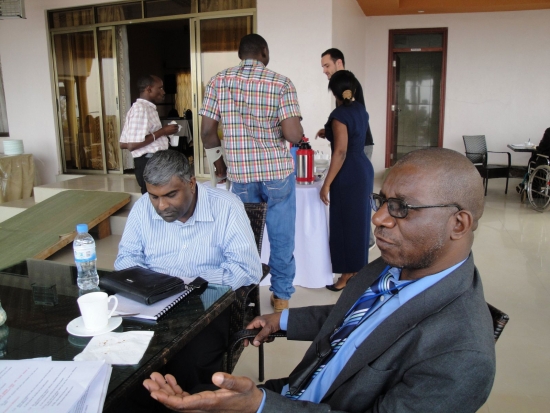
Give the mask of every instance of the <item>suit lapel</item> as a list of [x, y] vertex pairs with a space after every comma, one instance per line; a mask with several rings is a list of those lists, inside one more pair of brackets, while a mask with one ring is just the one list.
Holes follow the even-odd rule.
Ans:
[[470, 288], [473, 282], [474, 270], [473, 256], [472, 253], [465, 263], [452, 273], [448, 275], [431, 287], [414, 297], [398, 309], [376, 328], [355, 351], [324, 397], [326, 399], [347, 380], [368, 364], [375, 360], [386, 351], [405, 334], [430, 315], [440, 311]]

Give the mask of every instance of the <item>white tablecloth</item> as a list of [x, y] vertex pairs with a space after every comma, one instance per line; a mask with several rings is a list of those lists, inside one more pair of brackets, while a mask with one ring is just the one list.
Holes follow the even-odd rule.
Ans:
[[[319, 193], [323, 182], [316, 182], [311, 185], [296, 185], [296, 223], [294, 256], [296, 264], [296, 275], [294, 281], [294, 285], [311, 288], [321, 288], [333, 283], [333, 278], [328, 239], [328, 208], [320, 201]], [[269, 259], [270, 246], [266, 229], [263, 235], [261, 261], [267, 264]], [[270, 278], [269, 274], [260, 285], [270, 285]]]

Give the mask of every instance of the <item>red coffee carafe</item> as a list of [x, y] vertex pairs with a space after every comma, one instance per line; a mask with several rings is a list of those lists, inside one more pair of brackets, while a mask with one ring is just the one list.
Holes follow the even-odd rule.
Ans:
[[296, 179], [298, 184], [308, 185], [314, 183], [314, 152], [309, 144], [308, 139], [304, 136], [300, 142], [300, 146], [296, 154], [297, 167], [296, 170]]

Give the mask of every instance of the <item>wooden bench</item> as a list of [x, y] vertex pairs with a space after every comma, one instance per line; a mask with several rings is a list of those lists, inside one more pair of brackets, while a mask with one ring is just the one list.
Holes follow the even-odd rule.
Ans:
[[73, 241], [76, 235], [76, 225], [80, 223], [86, 223], [90, 229], [97, 226], [99, 239], [111, 235], [109, 217], [114, 213], [130, 202], [130, 194], [125, 193], [76, 190], [67, 190], [53, 196], [33, 206], [0, 224], [0, 269], [11, 266], [28, 258], [45, 259]]

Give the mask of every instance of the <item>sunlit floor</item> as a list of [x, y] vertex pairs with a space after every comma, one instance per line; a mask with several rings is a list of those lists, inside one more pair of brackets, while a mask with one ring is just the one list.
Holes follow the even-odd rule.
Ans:
[[[492, 413], [543, 412], [550, 411], [550, 282], [550, 210], [544, 213], [534, 212], [527, 204], [520, 204], [518, 195], [514, 189], [519, 180], [511, 179], [508, 196], [504, 194], [504, 180], [490, 180], [484, 215], [477, 231], [473, 249], [476, 263], [483, 279], [486, 300], [509, 315], [511, 319], [496, 345], [497, 357], [497, 373], [490, 399], [479, 411]], [[285, 377], [300, 360], [309, 344], [278, 339], [265, 347], [265, 378]], [[298, 287], [291, 301], [292, 307], [336, 302], [339, 294], [324, 289], [309, 289]], [[112, 268], [120, 236], [113, 235], [97, 243], [99, 266], [103, 268]], [[258, 349], [249, 347], [244, 352], [233, 374], [245, 375], [258, 380]], [[271, 312], [268, 287], [261, 287], [262, 313]], [[72, 262], [72, 251], [68, 247], [51, 257], [58, 261]], [[376, 247], [371, 253], [371, 260], [380, 255]]]

